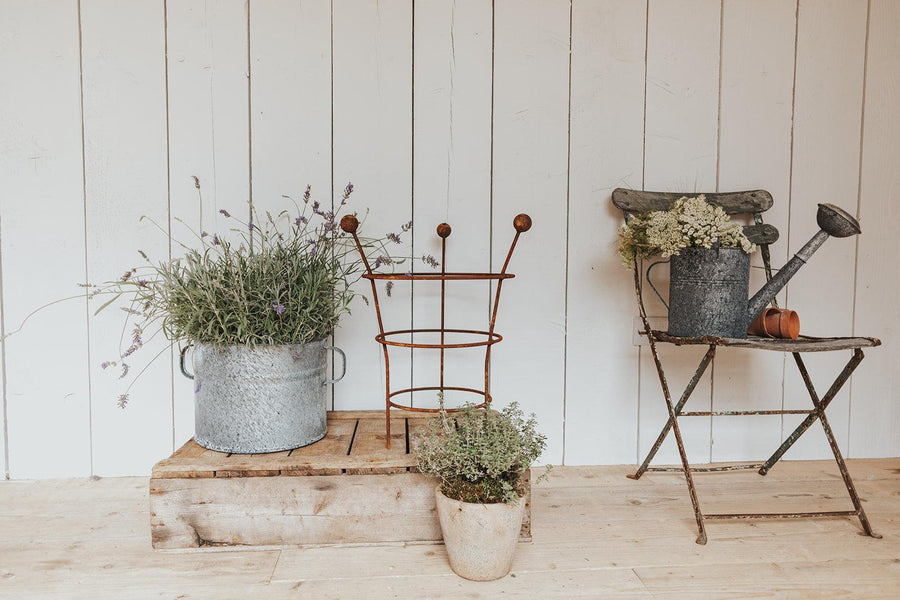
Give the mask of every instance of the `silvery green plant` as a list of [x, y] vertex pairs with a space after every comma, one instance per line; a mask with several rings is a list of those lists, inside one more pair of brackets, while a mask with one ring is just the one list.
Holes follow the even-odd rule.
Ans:
[[[87, 285], [90, 298], [104, 300], [94, 314], [117, 306], [125, 313], [120, 346], [116, 357], [100, 364], [103, 369], [116, 368], [123, 379], [130, 373], [133, 355], [161, 332], [172, 343], [222, 345], [299, 345], [331, 335], [343, 314], [350, 312], [350, 303], [357, 294], [351, 286], [362, 276], [364, 265], [352, 238], [337, 225], [354, 189], [351, 183], [347, 185], [335, 210], [327, 209], [311, 197], [309, 186], [300, 201], [283, 196], [293, 206], [276, 214], [260, 214], [250, 203], [246, 222], [224, 209], [218, 212], [232, 225], [233, 236], [195, 232], [196, 244], [192, 247], [173, 239], [168, 231], [157, 224], [170, 241], [183, 249], [183, 256], [155, 263], [142, 251], [138, 249], [143, 265], [127, 270], [119, 279], [96, 285]], [[359, 238], [372, 269], [392, 268], [410, 258], [392, 256], [388, 246], [401, 243], [401, 235], [412, 229], [412, 221], [380, 238]], [[128, 403], [130, 386], [162, 352], [149, 360], [117, 401], [122, 408]], [[434, 268], [438, 262], [428, 254], [421, 259]], [[195, 188], [201, 193], [199, 181], [194, 177]]]
[[[441, 411], [426, 422], [426, 429], [416, 441], [417, 464], [421, 472], [441, 479], [441, 492], [449, 498], [472, 503], [512, 503], [524, 495], [527, 482], [524, 474], [545, 449], [547, 438], [536, 430], [537, 422], [534, 414], [526, 418], [518, 403], [514, 402], [499, 411], [479, 409], [469, 403], [453, 413], [443, 410], [443, 398], [441, 398]], [[546, 476], [546, 472], [537, 479], [536, 483]]]
[[618, 251], [625, 265], [630, 267], [636, 260], [659, 254], [665, 258], [679, 254], [682, 249], [692, 247], [709, 249], [716, 245], [723, 247], [739, 247], [749, 254], [757, 249], [744, 234], [741, 224], [730, 221], [730, 216], [720, 207], [708, 203], [703, 194], [693, 198], [683, 197], [675, 201], [667, 211], [654, 211], [632, 216], [620, 230]]

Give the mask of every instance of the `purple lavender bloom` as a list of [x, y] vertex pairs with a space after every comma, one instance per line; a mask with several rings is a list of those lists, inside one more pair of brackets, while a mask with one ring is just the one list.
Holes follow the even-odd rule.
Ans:
[[401, 240], [399, 235], [394, 233], [387, 233], [386, 236], [387, 239], [395, 243], [400, 244]]
[[203, 384], [199, 381], [197, 381], [194, 391], [195, 394], [199, 393], [201, 389], [202, 385]]
[[121, 379], [126, 377], [128, 373], [130, 368], [128, 364], [124, 363], [122, 363], [121, 368], [121, 373], [119, 378]]
[[430, 254], [422, 255], [422, 260], [431, 267], [435, 268], [439, 266], [439, 262]]
[[219, 213], [226, 217], [231, 217], [230, 213], [226, 210], [225, 209], [221, 209], [220, 208]]
[[312, 186], [308, 185], [304, 193], [303, 197], [304, 203], [308, 203], [309, 200], [311, 195], [311, 187]]
[[295, 225], [300, 226], [300, 225], [304, 225], [308, 223], [308, 219], [304, 216], [300, 216], [295, 219]]
[[344, 197], [345, 199], [351, 195], [354, 190], [354, 188], [352, 182], [347, 182], [349, 183], [345, 186], [344, 193]]
[[213, 245], [220, 245], [221, 243], [217, 235], [218, 234], [214, 235], [213, 234], [213, 239], [212, 241]]
[[413, 223], [411, 219], [410, 221], [405, 224], [401, 226], [402, 231], [405, 232], [409, 231], [413, 226]]
[[388, 280], [385, 285], [385, 290], [388, 297], [391, 297], [393, 286], [394, 288], [394, 283], [392, 280]]
[[284, 313], [286, 309], [284, 305], [280, 304], [277, 300], [273, 300], [272, 303], [272, 308], [278, 316], [280, 316]]
[[106, 369], [110, 367], [111, 366], [113, 366], [117, 363], [108, 361], [103, 361], [100, 365], [101, 369]]
[[120, 408], [124, 409], [126, 406], [129, 400], [129, 396], [127, 393], [119, 396], [117, 403]]
[[251, 231], [254, 229], [254, 224], [252, 220], [248, 223], [248, 230]]

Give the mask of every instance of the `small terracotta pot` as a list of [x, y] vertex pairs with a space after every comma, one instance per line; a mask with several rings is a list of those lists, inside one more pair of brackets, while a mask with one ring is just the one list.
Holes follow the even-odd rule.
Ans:
[[789, 339], [798, 339], [800, 327], [799, 318], [796, 312], [792, 310], [770, 307], [763, 310], [750, 326], [747, 331], [748, 334], [763, 337]]

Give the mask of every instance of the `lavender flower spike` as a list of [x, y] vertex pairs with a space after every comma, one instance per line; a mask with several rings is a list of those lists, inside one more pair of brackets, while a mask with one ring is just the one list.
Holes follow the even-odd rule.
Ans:
[[285, 312], [286, 308], [284, 305], [280, 304], [277, 300], [273, 300], [272, 303], [272, 308], [278, 316], [280, 316]]
[[219, 213], [226, 217], [231, 217], [230, 213], [226, 210], [225, 209], [221, 209], [220, 208]]
[[386, 236], [387, 239], [395, 243], [400, 244], [401, 240], [399, 235], [395, 233], [387, 233]]

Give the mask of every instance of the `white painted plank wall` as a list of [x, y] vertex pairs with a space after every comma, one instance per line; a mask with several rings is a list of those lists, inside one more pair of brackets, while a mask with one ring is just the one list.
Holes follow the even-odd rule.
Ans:
[[[3, 285], [3, 332], [14, 331], [32, 310], [54, 300], [83, 293], [75, 284], [84, 281], [85, 267], [79, 33], [77, 2], [0, 3], [0, 79], [0, 148], [0, 230]], [[91, 404], [88, 371], [88, 323], [84, 299], [55, 305], [28, 323], [26, 330], [4, 341], [4, 396], [8, 450], [6, 473], [14, 478], [84, 476], [91, 474]]]
[[900, 180], [896, 157], [900, 151], [900, 120], [896, 117], [900, 103], [900, 39], [896, 34], [900, 26], [900, 4], [891, 0], [873, 0], [869, 24], [860, 186], [860, 207], [862, 234], [858, 239], [854, 309], [854, 334], [879, 335], [885, 340], [885, 346], [868, 352], [852, 383], [850, 403], [850, 429], [849, 450], [854, 457], [900, 455], [900, 405], [896, 400], [900, 391], [899, 357], [896, 341], [900, 335], [900, 313], [898, 309], [897, 258], [900, 254], [900, 237], [896, 228], [900, 222], [900, 203], [897, 198]]
[[[537, 415], [551, 442], [544, 460], [577, 464], [633, 462], [642, 459], [666, 416], [648, 350], [632, 345], [634, 302], [630, 276], [613, 255], [620, 216], [608, 203], [614, 186], [682, 191], [767, 188], [777, 201], [766, 217], [782, 231], [772, 259], [778, 266], [813, 234], [815, 202], [831, 201], [861, 215], [864, 234], [856, 240], [831, 240], [778, 298], [800, 312], [805, 331], [882, 336], [886, 345], [873, 350], [829, 412], [840, 440], [851, 456], [885, 456], [900, 453], [900, 388], [894, 375], [900, 330], [896, 239], [898, 45], [899, 9], [889, 0], [818, 1], [624, 0], [288, 1], [9, 0], [0, 7], [0, 320], [9, 334], [30, 310], [47, 301], [78, 292], [77, 281], [110, 279], [136, 263], [138, 247], [161, 259], [170, 252], [162, 234], [137, 218], [146, 213], [184, 240], [190, 236], [177, 217], [196, 230], [221, 232], [229, 226], [217, 210], [237, 211], [250, 196], [261, 210], [281, 208], [281, 194], [300, 195], [308, 183], [324, 205], [338, 201], [348, 180], [356, 185], [352, 208], [373, 210], [362, 232], [381, 236], [414, 216], [417, 225], [398, 252], [438, 254], [435, 224], [450, 222], [449, 269], [499, 270], [514, 232], [511, 218], [524, 210], [534, 218], [509, 267], [518, 276], [505, 286], [496, 329], [506, 338], [494, 352], [492, 389], [500, 405], [516, 398]], [[193, 423], [192, 388], [167, 358], [153, 366], [133, 391], [126, 411], [114, 407], [123, 382], [97, 366], [114, 350], [121, 331], [113, 314], [88, 319], [84, 300], [73, 300], [36, 315], [24, 330], [4, 340], [4, 466], [12, 478], [140, 474], [190, 436]], [[789, 357], [722, 353], [690, 403], [695, 407], [807, 407], [808, 400]], [[334, 408], [381, 408], [384, 386], [373, 308], [359, 301], [334, 337], [350, 356], [347, 380], [335, 387]], [[760, 459], [793, 427], [776, 417], [753, 422], [719, 418], [684, 426], [692, 460]], [[388, 328], [436, 323], [437, 289], [398, 285], [393, 298], [383, 300]], [[449, 288], [448, 323], [481, 328], [490, 310], [486, 284]], [[393, 352], [394, 385], [427, 385], [436, 371], [436, 356]], [[673, 391], [686, 382], [702, 352], [667, 348], [663, 354]], [[448, 380], [480, 383], [480, 352], [448, 353]], [[808, 360], [822, 393], [847, 355]], [[788, 458], [825, 458], [830, 454], [822, 440], [800, 442]], [[651, 314], [663, 317], [666, 309], [648, 297]], [[666, 446], [659, 459], [674, 462], [673, 444]], [[190, 177], [202, 181], [202, 202]]]
[[[858, 199], [862, 108], [867, 22], [867, 2], [863, 0], [830, 0], [800, 3], [798, 27], [789, 233], [787, 241], [790, 254], [796, 253], [818, 230], [815, 218], [817, 203], [828, 202], [844, 207], [852, 214], [859, 214]], [[800, 313], [802, 330], [810, 335], [849, 335], [853, 333], [853, 304], [856, 261], [856, 239], [830, 239], [787, 286], [786, 303]], [[850, 358], [850, 351], [803, 357], [820, 397], [826, 392], [835, 375]], [[828, 445], [820, 426], [816, 425], [785, 455], [789, 459], [807, 459], [829, 455]], [[845, 448], [849, 433], [849, 386], [845, 386], [835, 399], [828, 416], [838, 443]], [[789, 356], [784, 383], [786, 408], [809, 408], [811, 400], [792, 360]], [[785, 420], [785, 435], [789, 435], [800, 421], [796, 416]], [[873, 210], [872, 216], [876, 221], [881, 216]]]

